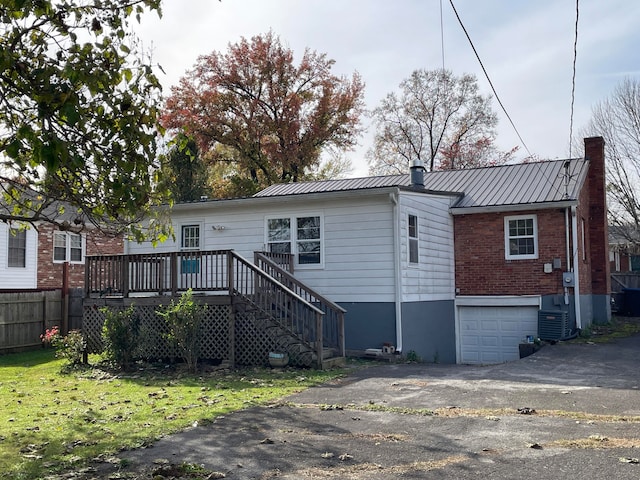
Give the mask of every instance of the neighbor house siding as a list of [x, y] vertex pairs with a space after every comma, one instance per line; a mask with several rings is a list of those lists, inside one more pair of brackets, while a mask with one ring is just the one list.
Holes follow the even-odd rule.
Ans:
[[8, 267], [8, 240], [10, 226], [6, 223], [0, 223], [0, 289], [33, 289], [37, 287], [37, 250], [38, 232], [31, 225], [26, 231], [26, 244], [25, 267]]
[[[403, 193], [400, 197], [400, 239], [402, 290], [402, 302], [415, 302], [441, 300], [450, 300], [454, 298], [454, 269], [453, 220], [449, 212], [451, 197], [409, 193]], [[410, 213], [418, 216], [419, 237], [419, 261], [417, 265], [409, 265], [408, 258], [408, 217]]]

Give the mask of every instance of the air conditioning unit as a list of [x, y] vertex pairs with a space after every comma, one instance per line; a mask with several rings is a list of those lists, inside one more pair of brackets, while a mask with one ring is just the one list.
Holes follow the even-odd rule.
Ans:
[[540, 310], [538, 316], [538, 337], [542, 340], [550, 340], [554, 341], [565, 340], [571, 338], [571, 327], [569, 324], [568, 312], [559, 310]]

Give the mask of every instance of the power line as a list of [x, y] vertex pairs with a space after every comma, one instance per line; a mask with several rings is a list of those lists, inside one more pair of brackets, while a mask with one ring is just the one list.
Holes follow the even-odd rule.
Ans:
[[499, 97], [488, 74], [472, 41], [456, 9], [453, 3], [453, 0], [449, 0], [452, 8], [460, 25], [464, 32], [477, 59], [494, 94], [496, 99], [513, 128], [523, 146], [531, 158], [532, 155], [511, 118]]
[[[457, 19], [467, 38], [491, 88], [499, 104], [509, 121], [523, 146], [529, 155], [529, 157], [533, 157], [511, 118], [501, 101], [485, 68], [481, 59], [453, 3], [453, 0], [450, 0], [451, 6], [455, 14]], [[539, 168], [540, 173], [545, 177], [551, 186], [555, 189], [557, 193], [561, 193], [559, 188], [555, 184], [555, 180], [551, 179], [542, 168]]]
[[445, 69], [445, 59], [444, 38], [443, 17], [443, 9], [442, 0], [440, 0], [440, 18], [441, 40], [441, 45], [442, 67], [443, 72]]
[[577, 52], [578, 30], [579, 10], [579, 0], [576, 0], [575, 36], [574, 38], [573, 55], [572, 83], [571, 98], [570, 116], [569, 147], [569, 158], [573, 157], [572, 156], [573, 131], [574, 113], [575, 91], [576, 68]]

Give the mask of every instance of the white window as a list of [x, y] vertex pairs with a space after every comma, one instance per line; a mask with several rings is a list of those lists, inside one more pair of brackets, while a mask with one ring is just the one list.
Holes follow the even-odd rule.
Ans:
[[291, 217], [273, 218], [267, 219], [267, 236], [266, 240], [269, 252], [278, 253], [289, 253], [294, 254], [296, 265], [319, 265], [323, 263], [322, 252], [322, 222], [320, 216], [302, 216], [298, 217]]
[[200, 249], [200, 225], [196, 224], [189, 225], [182, 225], [181, 248], [186, 250], [193, 249]]
[[83, 263], [84, 259], [84, 240], [82, 235], [69, 232], [54, 232], [54, 262], [58, 263], [60, 262]]
[[528, 215], [526, 216], [513, 216], [505, 217], [504, 221], [505, 235], [505, 258], [510, 260], [529, 259], [537, 259], [538, 257], [537, 219], [535, 215]]
[[418, 217], [412, 214], [408, 214], [408, 260], [410, 264], [418, 264], [419, 262], [418, 225]]
[[8, 267], [15, 268], [26, 268], [26, 229], [10, 228], [8, 234]]

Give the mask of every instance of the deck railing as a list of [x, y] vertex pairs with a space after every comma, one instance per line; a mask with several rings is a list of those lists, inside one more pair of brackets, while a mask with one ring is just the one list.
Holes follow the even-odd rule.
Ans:
[[[267, 272], [230, 250], [213, 251], [188, 251], [148, 254], [86, 256], [85, 285], [86, 297], [119, 296], [126, 297], [153, 294], [163, 295], [167, 294], [176, 295], [189, 289], [193, 291], [225, 293], [232, 296], [240, 296], [260, 310], [315, 351], [318, 362], [322, 363], [323, 347], [338, 348], [344, 354], [344, 340], [335, 324], [328, 328], [324, 323], [325, 312], [320, 303], [307, 294], [301, 295], [302, 289], [283, 274], [290, 275], [264, 256], [265, 265], [271, 268]], [[270, 275], [278, 268], [280, 278], [287, 279], [287, 285]], [[334, 324], [339, 320], [332, 318], [330, 322]]]
[[[261, 270], [266, 272], [280, 283], [311, 304], [316, 306], [324, 313], [323, 322], [323, 333], [325, 340], [325, 345], [338, 349], [340, 356], [345, 356], [344, 316], [346, 310], [307, 286], [292, 275], [280, 266], [280, 262], [274, 262], [269, 253], [261, 252], [254, 252], [254, 262]], [[288, 262], [283, 257], [282, 263], [287, 264]]]

